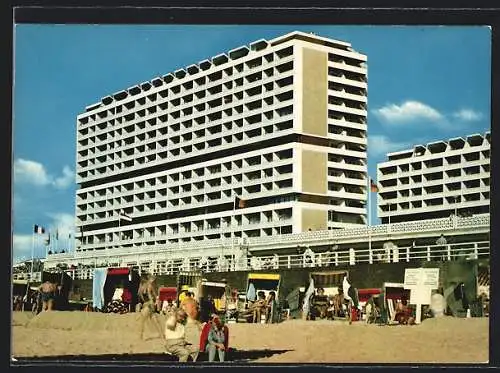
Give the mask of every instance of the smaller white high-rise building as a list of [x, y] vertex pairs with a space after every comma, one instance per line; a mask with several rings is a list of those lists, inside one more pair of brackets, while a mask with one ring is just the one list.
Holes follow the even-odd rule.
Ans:
[[410, 221], [446, 217], [454, 215], [467, 215], [485, 213], [489, 213], [490, 197], [490, 153], [491, 135], [489, 131], [485, 135], [475, 134], [464, 137], [453, 138], [447, 141], [438, 141], [423, 145], [418, 145], [411, 149], [387, 154], [388, 160], [377, 165], [378, 192], [378, 215], [383, 223]]

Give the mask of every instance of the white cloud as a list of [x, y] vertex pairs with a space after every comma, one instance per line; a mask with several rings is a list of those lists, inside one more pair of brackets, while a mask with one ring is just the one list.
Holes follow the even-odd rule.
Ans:
[[368, 137], [368, 152], [370, 157], [375, 156], [379, 156], [384, 155], [391, 152], [403, 150], [410, 148], [412, 145], [408, 143], [402, 142], [395, 142], [390, 140], [387, 136], [381, 135], [373, 135]]
[[[45, 229], [45, 233], [36, 246], [35, 251], [35, 257], [44, 256], [45, 248], [41, 243], [43, 239], [47, 238], [49, 231], [53, 236], [58, 231], [59, 236], [58, 245], [58, 249], [69, 249], [68, 245], [69, 233], [71, 233], [71, 237], [74, 237], [75, 225], [75, 219], [73, 215], [66, 213], [47, 213], [46, 215], [50, 218], [50, 222], [41, 224]], [[14, 262], [21, 260], [27, 260], [31, 259], [32, 241], [32, 234], [14, 234], [13, 237], [12, 248], [13, 258]], [[34, 228], [31, 224], [30, 229]]]
[[418, 120], [423, 120], [433, 122], [443, 121], [446, 118], [439, 111], [426, 104], [416, 101], [409, 100], [404, 102], [400, 105], [394, 104], [389, 104], [383, 107], [373, 110], [373, 113], [386, 122], [390, 124], [400, 124], [414, 122]]
[[21, 259], [28, 260], [26, 259], [31, 259], [32, 241], [32, 235], [25, 235], [13, 234], [13, 240], [12, 244], [13, 248], [12, 250], [13, 256], [13, 261], [17, 261]]
[[14, 161], [14, 182], [26, 183], [39, 186], [51, 185], [59, 189], [64, 189], [71, 185], [74, 181], [74, 174], [70, 167], [64, 166], [61, 176], [55, 177], [49, 174], [46, 170], [43, 164], [33, 161], [19, 158]]
[[51, 179], [47, 173], [43, 165], [37, 162], [21, 159], [16, 159], [14, 163], [14, 177], [15, 181], [31, 183], [37, 185], [47, 185], [51, 183]]
[[73, 215], [65, 213], [52, 213], [54, 214], [49, 213], [48, 215], [52, 220], [52, 221], [47, 228], [50, 232], [55, 233], [56, 229], [57, 229], [61, 239], [66, 240], [70, 231], [73, 235], [75, 228], [75, 218]]
[[72, 171], [68, 166], [64, 166], [63, 171], [63, 176], [59, 177], [54, 180], [54, 185], [58, 188], [63, 189], [71, 185], [74, 181], [74, 175]]
[[481, 120], [484, 116], [479, 112], [477, 112], [471, 109], [462, 109], [458, 111], [454, 113], [453, 112], [453, 117], [468, 122]]

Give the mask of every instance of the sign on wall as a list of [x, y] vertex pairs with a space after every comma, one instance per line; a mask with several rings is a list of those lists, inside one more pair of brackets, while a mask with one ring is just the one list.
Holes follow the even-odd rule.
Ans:
[[416, 311], [416, 323], [419, 324], [421, 320], [421, 306], [430, 304], [431, 300], [432, 290], [439, 288], [439, 268], [405, 268], [404, 287], [406, 289], [410, 289], [410, 304], [414, 304], [417, 306]]

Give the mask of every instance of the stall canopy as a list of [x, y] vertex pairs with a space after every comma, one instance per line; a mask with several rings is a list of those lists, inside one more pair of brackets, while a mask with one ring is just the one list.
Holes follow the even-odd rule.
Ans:
[[259, 273], [251, 273], [248, 275], [248, 279], [263, 280], [275, 280], [275, 281], [280, 279], [280, 275], [279, 274]]
[[160, 301], [175, 301], [177, 298], [177, 288], [175, 287], [161, 287], [159, 290], [159, 297]]
[[108, 268], [107, 275], [128, 275], [129, 273], [129, 268], [127, 267], [123, 267], [121, 268]]
[[330, 271], [328, 272], [314, 272], [310, 273], [310, 277], [314, 280], [315, 287], [331, 287], [333, 285], [342, 286], [342, 282], [348, 271]]
[[404, 289], [404, 284], [400, 283], [385, 283], [384, 285], [385, 297], [387, 299], [395, 300], [399, 300], [403, 298], [410, 299], [410, 290], [408, 289]]
[[358, 297], [360, 302], [365, 302], [369, 300], [371, 296], [377, 295], [381, 294], [381, 289], [377, 288], [366, 288], [364, 289], [358, 289]]

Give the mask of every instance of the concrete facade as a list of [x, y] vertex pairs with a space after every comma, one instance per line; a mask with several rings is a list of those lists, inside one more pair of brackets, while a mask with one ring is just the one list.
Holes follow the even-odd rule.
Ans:
[[452, 215], [458, 215], [485, 214], [489, 213], [490, 198], [490, 158], [491, 136], [489, 132], [484, 135], [476, 134], [465, 137], [454, 138], [447, 141], [438, 141], [424, 145], [418, 145], [411, 149], [387, 154], [388, 161], [378, 164], [378, 215], [381, 219], [382, 223], [410, 221], [448, 217]]
[[[77, 229], [76, 254], [90, 256], [107, 251], [112, 256], [119, 256], [122, 249], [140, 254], [146, 247], [167, 250], [173, 246], [189, 249], [192, 245], [210, 240], [219, 240], [229, 247], [240, 240], [313, 230], [363, 226], [366, 222], [367, 175], [366, 154], [366, 72], [366, 56], [353, 50], [348, 43], [295, 31], [272, 40], [260, 40], [105, 97], [77, 117], [77, 162], [76, 223]], [[236, 195], [246, 201], [245, 206], [233, 208]], [[120, 219], [120, 211], [130, 217], [131, 221]], [[165, 264], [159, 261], [155, 270], [160, 272]]]

